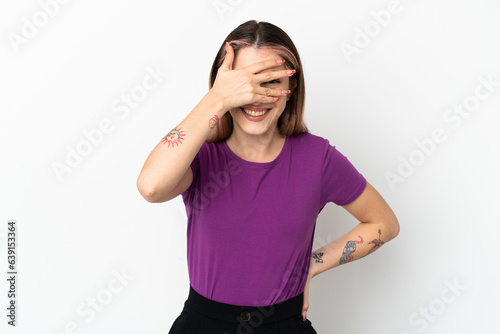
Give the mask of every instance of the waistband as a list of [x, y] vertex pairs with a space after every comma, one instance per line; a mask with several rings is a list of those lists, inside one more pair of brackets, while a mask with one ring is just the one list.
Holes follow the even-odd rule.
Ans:
[[235, 324], [248, 322], [262, 324], [267, 324], [295, 317], [300, 316], [303, 303], [303, 293], [282, 302], [267, 306], [255, 307], [257, 306], [241, 306], [218, 302], [207, 298], [195, 291], [190, 284], [189, 294], [184, 306], [185, 309], [192, 309], [203, 315], [211, 318], [235, 323]]

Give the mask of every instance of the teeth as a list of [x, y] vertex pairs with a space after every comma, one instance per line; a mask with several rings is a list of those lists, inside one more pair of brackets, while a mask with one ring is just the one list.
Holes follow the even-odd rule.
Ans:
[[252, 116], [260, 116], [265, 114], [269, 109], [265, 111], [262, 111], [258, 112], [245, 109], [242, 110], [246, 111], [244, 112]]

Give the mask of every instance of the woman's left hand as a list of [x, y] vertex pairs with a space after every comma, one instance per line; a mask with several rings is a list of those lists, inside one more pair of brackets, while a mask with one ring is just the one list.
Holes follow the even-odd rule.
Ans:
[[309, 307], [308, 297], [309, 293], [309, 286], [312, 278], [317, 274], [315, 272], [316, 264], [314, 260], [315, 259], [311, 259], [311, 264], [310, 262], [309, 270], [306, 283], [305, 285], [303, 299], [303, 305], [301, 314], [303, 315], [304, 319], [305, 320], [307, 316], [307, 311]]

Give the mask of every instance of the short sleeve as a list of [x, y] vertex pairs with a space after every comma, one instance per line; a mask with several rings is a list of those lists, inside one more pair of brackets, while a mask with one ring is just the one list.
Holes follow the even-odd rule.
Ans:
[[360, 173], [346, 157], [326, 140], [324, 157], [322, 167], [321, 200], [320, 207], [322, 208], [327, 202], [332, 202], [338, 205], [345, 205], [353, 201], [362, 193], [366, 186], [367, 182], [363, 175]]

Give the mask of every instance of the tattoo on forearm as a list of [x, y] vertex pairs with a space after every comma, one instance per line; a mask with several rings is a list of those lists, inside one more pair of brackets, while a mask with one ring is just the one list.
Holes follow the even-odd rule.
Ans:
[[377, 239], [375, 239], [368, 243], [369, 244], [374, 244], [370, 250], [369, 250], [368, 254], [372, 253], [373, 252], [382, 246], [384, 243], [385, 242], [381, 241], [381, 229], [378, 230], [379, 238]]
[[345, 247], [344, 248], [342, 256], [340, 259], [339, 264], [343, 264], [352, 261], [354, 258], [352, 254], [353, 253], [355, 252], [356, 248], [356, 244], [360, 244], [364, 242], [362, 237], [358, 235], [360, 239], [359, 241], [353, 240], [347, 242]]
[[182, 132], [180, 127], [172, 130], [162, 139], [162, 144], [168, 143], [168, 147], [172, 146], [173, 148], [176, 144], [178, 147], [180, 143], [181, 145], [183, 140], [185, 135], [183, 131]]
[[214, 115], [209, 121], [209, 128], [211, 129], [215, 127], [218, 123], [219, 121], [219, 117], [216, 115]]
[[313, 252], [312, 255], [313, 259], [315, 259], [315, 263], [323, 263], [322, 255], [323, 257], [324, 253]]

